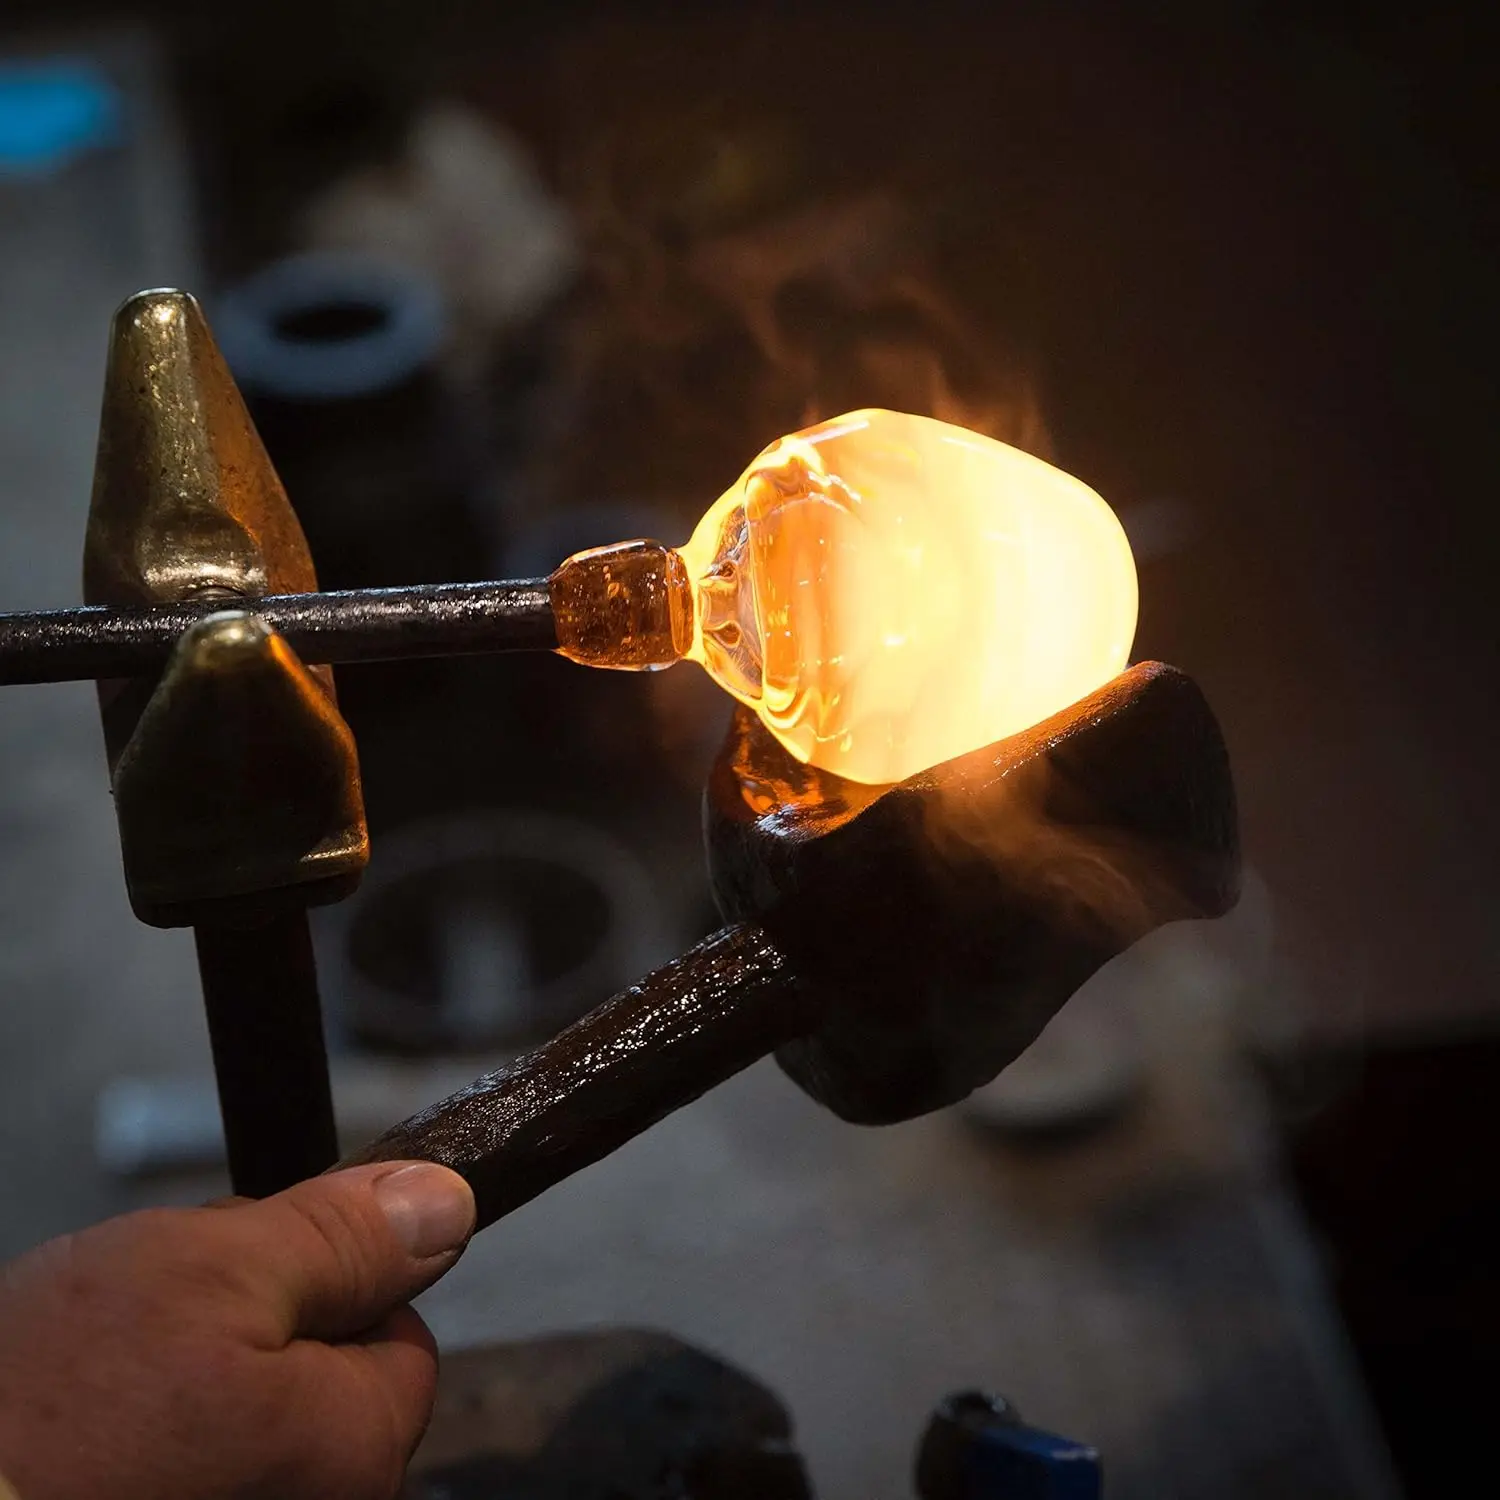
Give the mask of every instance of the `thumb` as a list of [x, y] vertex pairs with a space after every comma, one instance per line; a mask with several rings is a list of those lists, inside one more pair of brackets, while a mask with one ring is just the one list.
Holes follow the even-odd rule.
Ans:
[[281, 1315], [284, 1337], [335, 1340], [363, 1333], [436, 1280], [457, 1260], [476, 1223], [473, 1194], [464, 1179], [449, 1169], [430, 1162], [386, 1162], [336, 1172], [306, 1181], [263, 1201], [225, 1207], [225, 1227], [241, 1245], [247, 1262], [268, 1282], [269, 1302]]

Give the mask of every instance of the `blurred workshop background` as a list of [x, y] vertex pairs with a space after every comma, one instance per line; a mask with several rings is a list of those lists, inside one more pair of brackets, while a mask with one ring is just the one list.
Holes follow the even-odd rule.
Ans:
[[[1461, 11], [1212, 1], [1147, 7], [553, 3], [9, 0], [0, 13], [0, 610], [76, 603], [108, 318], [127, 293], [160, 284], [198, 292], [332, 586], [540, 574], [576, 548], [647, 534], [673, 542], [771, 437], [857, 405], [891, 405], [963, 422], [1053, 458], [1111, 500], [1137, 548], [1143, 601], [1137, 651], [1192, 672], [1222, 719], [1235, 764], [1249, 872], [1232, 918], [1163, 931], [1090, 982], [1025, 1058], [962, 1109], [878, 1132], [841, 1125], [764, 1063], [489, 1231], [422, 1307], [478, 1396], [434, 1436], [433, 1461], [515, 1428], [559, 1370], [679, 1345], [613, 1330], [657, 1330], [713, 1357], [787, 1410], [806, 1471], [693, 1494], [900, 1500], [933, 1403], [963, 1386], [1003, 1390], [1032, 1421], [1100, 1448], [1110, 1498], [1453, 1496], [1479, 1453], [1500, 1371], [1500, 1191], [1491, 1148], [1500, 1063], [1495, 442], [1495, 40]], [[340, 1114], [353, 1143], [556, 1028], [714, 925], [698, 841], [698, 794], [728, 703], [692, 666], [644, 678], [525, 657], [341, 668], [340, 696], [360, 746], [375, 855], [361, 894], [317, 919]], [[92, 689], [80, 684], [0, 692], [0, 1253], [144, 1202], [195, 1201], [221, 1189], [214, 1097], [190, 938], [137, 925], [126, 904]], [[549, 1334], [530, 1384], [484, 1386], [483, 1348]]]

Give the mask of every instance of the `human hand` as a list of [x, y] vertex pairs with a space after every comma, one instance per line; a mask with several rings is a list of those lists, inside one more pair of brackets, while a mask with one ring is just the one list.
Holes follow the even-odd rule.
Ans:
[[314, 1179], [264, 1201], [131, 1214], [50, 1242], [0, 1269], [0, 1471], [24, 1500], [304, 1500], [389, 1500], [400, 1488], [405, 1466], [430, 1417], [438, 1363], [433, 1338], [407, 1301], [453, 1265], [474, 1227], [474, 1203], [467, 1183], [444, 1167], [399, 1162], [360, 1167]]

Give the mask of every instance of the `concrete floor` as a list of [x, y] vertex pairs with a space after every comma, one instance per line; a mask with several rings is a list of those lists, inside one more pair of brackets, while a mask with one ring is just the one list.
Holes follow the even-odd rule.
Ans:
[[[1258, 1109], [1237, 1073], [1226, 1026], [1264, 936], [1253, 901], [1236, 925], [1163, 934], [1096, 982], [1139, 1026], [1149, 1087], [1125, 1121], [1073, 1147], [1040, 1155], [980, 1135], [950, 1114], [879, 1132], [846, 1128], [808, 1103], [766, 1063], [490, 1230], [422, 1306], [446, 1347], [601, 1323], [662, 1327], [743, 1365], [786, 1399], [825, 1500], [899, 1500], [926, 1409], [945, 1391], [970, 1383], [1006, 1389], [1034, 1420], [1099, 1444], [1110, 1461], [1112, 1497], [1388, 1496], [1391, 1483], [1328, 1313], [1308, 1241], [1262, 1150]], [[207, 1052], [189, 940], [135, 924], [125, 903], [91, 690], [73, 686], [6, 690], [0, 708], [0, 1255], [146, 1200], [206, 1197], [218, 1184], [194, 1178], [131, 1186], [105, 1177], [94, 1161], [91, 1114], [99, 1088], [120, 1073], [207, 1075]], [[0, 607], [25, 608], [75, 600], [107, 320], [119, 298], [143, 284], [196, 282], [183, 175], [147, 47], [113, 42], [102, 48], [135, 109], [134, 142], [45, 181], [0, 183]], [[405, 1087], [421, 1099], [440, 1086], [418, 1074]]]

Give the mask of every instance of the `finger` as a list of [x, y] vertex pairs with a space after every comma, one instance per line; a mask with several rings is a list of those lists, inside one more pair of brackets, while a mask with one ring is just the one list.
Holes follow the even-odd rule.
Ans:
[[474, 1227], [475, 1213], [472, 1191], [459, 1175], [434, 1163], [378, 1163], [315, 1178], [262, 1201], [225, 1209], [223, 1219], [279, 1315], [286, 1338], [344, 1339], [368, 1330], [439, 1277], [456, 1260]]
[[347, 1348], [356, 1349], [367, 1349], [376, 1355], [382, 1354], [386, 1345], [396, 1344], [416, 1352], [435, 1366], [438, 1358], [437, 1343], [425, 1321], [413, 1306], [403, 1303], [394, 1309], [376, 1325], [348, 1342]]
[[[302, 1388], [319, 1391], [320, 1411], [304, 1478], [304, 1493], [389, 1494], [404, 1471], [431, 1418], [437, 1387], [437, 1357], [434, 1341], [419, 1316], [408, 1306], [401, 1306], [359, 1339], [333, 1344], [304, 1340], [295, 1342], [281, 1357], [295, 1362], [287, 1367]], [[365, 1478], [360, 1484], [351, 1483], [351, 1471], [357, 1468]], [[339, 1483], [319, 1483], [319, 1476], [337, 1477]]]
[[392, 1402], [393, 1410], [412, 1426], [413, 1444], [427, 1424], [436, 1392], [438, 1357], [436, 1341], [422, 1318], [410, 1305], [402, 1305], [358, 1339], [339, 1347], [351, 1360], [364, 1363]]

